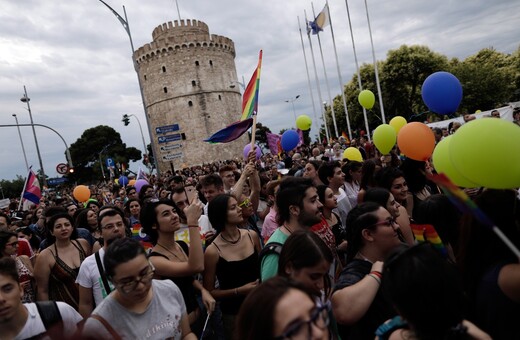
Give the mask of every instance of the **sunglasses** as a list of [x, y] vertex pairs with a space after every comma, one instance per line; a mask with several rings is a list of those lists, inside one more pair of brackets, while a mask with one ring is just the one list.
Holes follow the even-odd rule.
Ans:
[[252, 204], [249, 198], [246, 199], [241, 203], [237, 206], [242, 207], [248, 207], [252, 205]]

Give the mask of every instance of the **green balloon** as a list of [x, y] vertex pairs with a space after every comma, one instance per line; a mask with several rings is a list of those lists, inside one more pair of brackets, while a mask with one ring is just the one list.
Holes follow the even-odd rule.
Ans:
[[296, 120], [296, 124], [297, 128], [303, 131], [306, 131], [310, 129], [312, 125], [312, 121], [310, 117], [306, 115], [299, 115]]
[[454, 184], [460, 187], [468, 188], [472, 188], [479, 187], [479, 185], [469, 180], [462, 175], [460, 173], [454, 166], [451, 161], [450, 154], [450, 143], [452, 136], [448, 136], [439, 142], [436, 146], [433, 153], [432, 158], [433, 164], [435, 169], [438, 173], [442, 173], [446, 175]]
[[450, 144], [450, 157], [451, 161], [460, 174], [471, 181], [487, 188], [502, 189], [516, 188], [520, 187], [520, 127], [511, 122], [502, 119], [490, 118], [480, 118], [465, 124], [453, 135]]
[[375, 96], [373, 92], [369, 90], [364, 90], [359, 93], [358, 98], [359, 103], [366, 109], [370, 109], [374, 106], [375, 102]]
[[397, 134], [395, 128], [387, 124], [380, 124], [374, 131], [373, 136], [373, 140], [376, 147], [381, 153], [381, 154], [385, 155], [389, 153], [396, 143]]

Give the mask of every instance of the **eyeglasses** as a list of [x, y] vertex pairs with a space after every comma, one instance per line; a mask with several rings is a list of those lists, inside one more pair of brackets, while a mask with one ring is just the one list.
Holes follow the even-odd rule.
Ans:
[[378, 226], [385, 226], [394, 228], [398, 225], [395, 218], [388, 218], [387, 220], [381, 221], [369, 226], [368, 228]]
[[13, 241], [15, 242], [7, 243], [6, 246], [16, 247], [20, 244], [19, 243], [18, 241]]
[[252, 204], [249, 198], [247, 198], [237, 206], [242, 207], [248, 207], [252, 205]]
[[327, 303], [319, 305], [312, 310], [310, 319], [306, 321], [300, 321], [292, 324], [283, 334], [273, 339], [278, 340], [297, 338], [299, 339], [301, 338], [312, 339], [312, 324], [323, 330], [328, 326], [330, 322], [329, 313], [331, 309], [330, 300]]
[[155, 269], [152, 263], [149, 262], [149, 267], [148, 267], [146, 272], [135, 279], [130, 281], [124, 282], [116, 282], [114, 281], [115, 286], [120, 289], [123, 293], [128, 294], [134, 291], [137, 287], [139, 283], [148, 284], [152, 279], [154, 275]]

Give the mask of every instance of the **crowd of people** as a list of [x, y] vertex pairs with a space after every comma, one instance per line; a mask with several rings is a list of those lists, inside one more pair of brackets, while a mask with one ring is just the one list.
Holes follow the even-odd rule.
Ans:
[[[91, 199], [78, 203], [67, 186], [45, 194], [40, 203], [23, 212], [16, 211], [17, 201], [0, 214], [0, 338], [24, 339], [33, 337], [103, 339], [375, 339], [520, 339], [520, 331], [516, 324], [520, 317], [520, 262], [491, 230], [482, 225], [473, 215], [460, 213], [427, 174], [436, 172], [430, 163], [403, 158], [395, 147], [388, 155], [380, 155], [374, 145], [364, 137], [350, 141], [341, 138], [331, 144], [303, 145], [280, 155], [263, 154], [259, 159], [253, 149], [247, 158], [215, 162], [149, 177], [148, 184], [138, 188], [103, 182], [90, 185]], [[515, 245], [520, 248], [520, 202], [517, 191], [480, 188], [466, 191], [478, 206]], [[442, 245], [417, 240], [415, 231], [426, 224], [435, 229]], [[360, 162], [342, 158], [347, 146], [358, 147], [364, 159]]]

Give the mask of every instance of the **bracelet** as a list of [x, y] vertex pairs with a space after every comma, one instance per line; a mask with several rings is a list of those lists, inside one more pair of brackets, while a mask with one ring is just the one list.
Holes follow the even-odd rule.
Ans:
[[379, 285], [381, 284], [381, 282], [379, 278], [373, 274], [369, 274], [367, 275], [371, 277], [375, 280], [376, 280]]
[[370, 274], [372, 274], [376, 276], [380, 279], [382, 279], [382, 273], [378, 271], [371, 271]]
[[197, 225], [188, 225], [189, 228], [199, 228], [199, 226]]
[[238, 294], [238, 288], [234, 288], [236, 289], [234, 290], [236, 297]]

